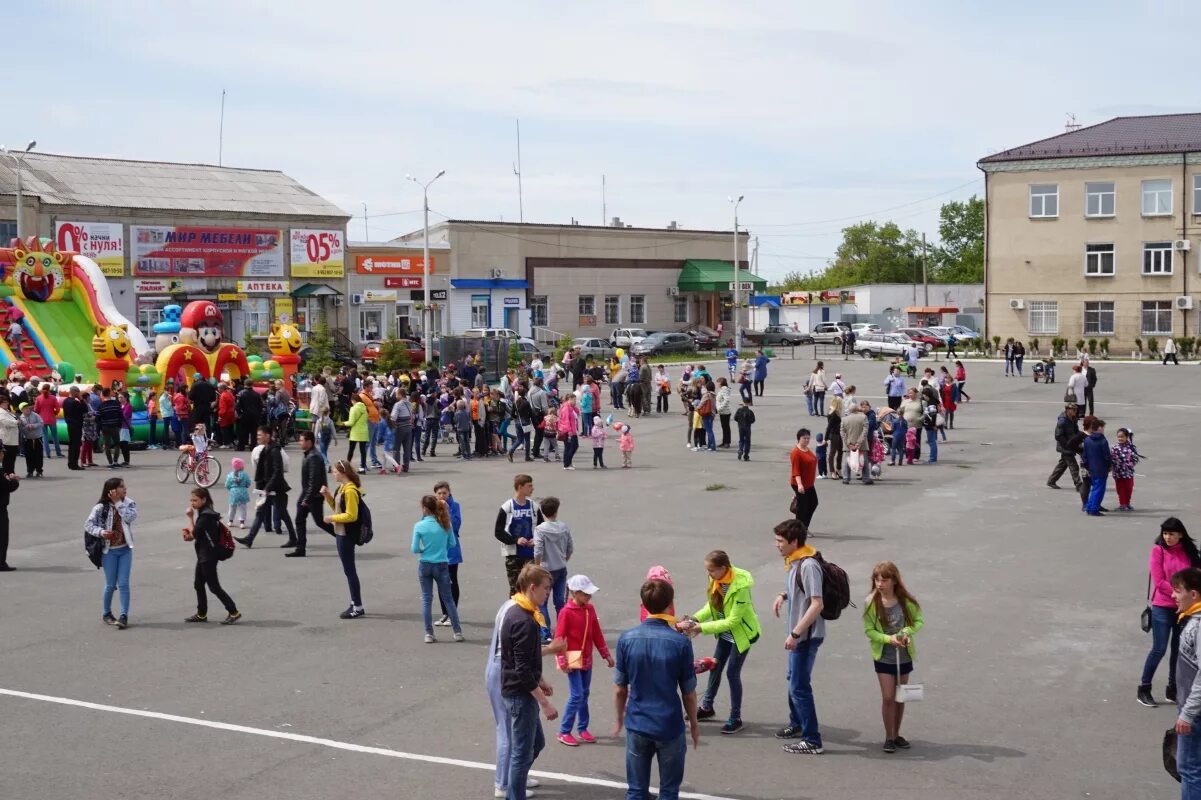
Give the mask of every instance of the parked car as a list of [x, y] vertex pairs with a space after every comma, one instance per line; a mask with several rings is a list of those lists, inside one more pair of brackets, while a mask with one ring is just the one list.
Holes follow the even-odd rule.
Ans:
[[841, 344], [845, 332], [851, 330], [851, 326], [849, 323], [838, 321], [840, 322], [826, 322], [820, 323], [813, 328], [812, 337], [815, 342]]
[[685, 333], [660, 332], [649, 335], [632, 345], [631, 353], [636, 356], [652, 356], [676, 353], [695, 353], [697, 349], [695, 342], [691, 336]]
[[965, 326], [955, 325], [953, 326], [932, 326], [927, 329], [946, 339], [952, 332], [957, 340], [966, 342], [976, 340], [980, 338], [978, 333]]
[[515, 330], [504, 328], [471, 328], [464, 331], [461, 335], [470, 338], [519, 338], [519, 334]]
[[[698, 349], [706, 350], [717, 349], [722, 343], [722, 338], [717, 332], [702, 325], [694, 324], [678, 331], [687, 334], [691, 336], [696, 344]], [[732, 339], [732, 335], [726, 338]], [[748, 332], [744, 331], [744, 335]]]
[[532, 361], [535, 356], [545, 360], [549, 359], [553, 354], [551, 350], [540, 345], [535, 341], [527, 337], [519, 337], [516, 341], [517, 348], [522, 359]]
[[[363, 344], [360, 355], [360, 359], [366, 367], [373, 368], [384, 343], [380, 341], [368, 341]], [[414, 366], [425, 362], [425, 351], [423, 342], [415, 339], [404, 339], [410, 364]], [[436, 347], [433, 351], [433, 356], [436, 361], [438, 355]]]
[[[889, 333], [869, 332], [858, 336], [854, 344], [855, 351], [865, 358], [877, 356], [899, 357], [907, 355], [912, 341], [906, 337]], [[918, 341], [919, 351], [923, 357], [928, 355], [930, 347]]]
[[591, 356], [595, 359], [604, 359], [606, 360], [615, 355], [616, 348], [603, 338], [595, 337], [580, 337], [572, 340], [572, 348], [578, 348], [581, 356]]
[[[349, 368], [358, 366], [357, 362], [350, 352], [342, 348], [334, 346], [331, 351], [331, 355], [335, 362], [341, 367]], [[310, 361], [312, 354], [312, 349], [311, 345], [305, 344], [298, 353], [300, 359], [300, 372], [306, 372], [306, 364]]]
[[853, 323], [851, 328], [857, 337], [867, 333], [877, 333], [882, 332], [882, 328], [878, 324], [872, 323]]
[[945, 347], [945, 337], [941, 337], [929, 329], [923, 328], [908, 327], [895, 329], [892, 333], [901, 334], [915, 340], [926, 344], [935, 349]]
[[646, 330], [642, 328], [617, 328], [610, 333], [609, 340], [610, 344], [616, 348], [629, 348], [646, 338], [648, 334]]
[[793, 330], [789, 325], [769, 325], [762, 331], [744, 331], [744, 335], [753, 343], [764, 345], [775, 345], [794, 346], [814, 343], [815, 337], [805, 332]]

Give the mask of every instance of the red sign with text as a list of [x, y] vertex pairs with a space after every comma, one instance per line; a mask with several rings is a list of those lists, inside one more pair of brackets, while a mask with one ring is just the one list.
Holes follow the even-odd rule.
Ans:
[[[389, 254], [356, 255], [356, 273], [361, 274], [406, 275], [420, 275], [424, 273], [424, 262], [421, 255]], [[430, 256], [429, 273], [435, 273], [436, 256]]]
[[418, 289], [423, 288], [423, 277], [419, 276], [404, 276], [400, 277], [385, 277], [384, 282], [385, 288]]

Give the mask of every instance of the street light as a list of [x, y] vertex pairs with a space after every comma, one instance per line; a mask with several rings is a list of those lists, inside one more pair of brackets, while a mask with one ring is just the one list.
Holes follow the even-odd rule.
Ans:
[[25, 155], [36, 147], [37, 141], [32, 139], [21, 153], [15, 153], [0, 145], [0, 151], [11, 158], [16, 165], [16, 216], [17, 238], [23, 241], [23, 227], [22, 223], [23, 201], [22, 173]]
[[423, 193], [424, 224], [423, 247], [423, 276], [424, 298], [424, 312], [429, 314], [428, 320], [423, 318], [425, 359], [428, 364], [433, 364], [432, 349], [432, 323], [433, 317], [431, 308], [429, 238], [429, 217], [428, 188], [446, 172], [442, 170], [430, 180], [423, 184], [411, 175], [406, 174], [406, 179], [415, 183], [422, 187]]
[[728, 201], [734, 205], [734, 266], [733, 270], [734, 282], [733, 298], [735, 330], [734, 347], [735, 351], [741, 351], [742, 343], [742, 332], [740, 308], [739, 256], [738, 237], [739, 226], [738, 219], [738, 208], [745, 196], [740, 194], [737, 198], [729, 197]]

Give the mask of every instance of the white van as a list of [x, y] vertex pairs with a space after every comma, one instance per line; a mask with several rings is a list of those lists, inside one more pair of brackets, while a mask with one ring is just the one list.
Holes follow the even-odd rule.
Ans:
[[472, 328], [463, 331], [462, 336], [470, 338], [519, 338], [519, 334], [515, 330], [504, 328]]

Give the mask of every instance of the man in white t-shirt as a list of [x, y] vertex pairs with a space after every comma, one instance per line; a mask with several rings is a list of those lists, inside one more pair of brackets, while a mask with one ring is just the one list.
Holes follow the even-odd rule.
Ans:
[[23, 328], [18, 320], [14, 320], [9, 324], [7, 335], [11, 348], [19, 361], [23, 358]]

